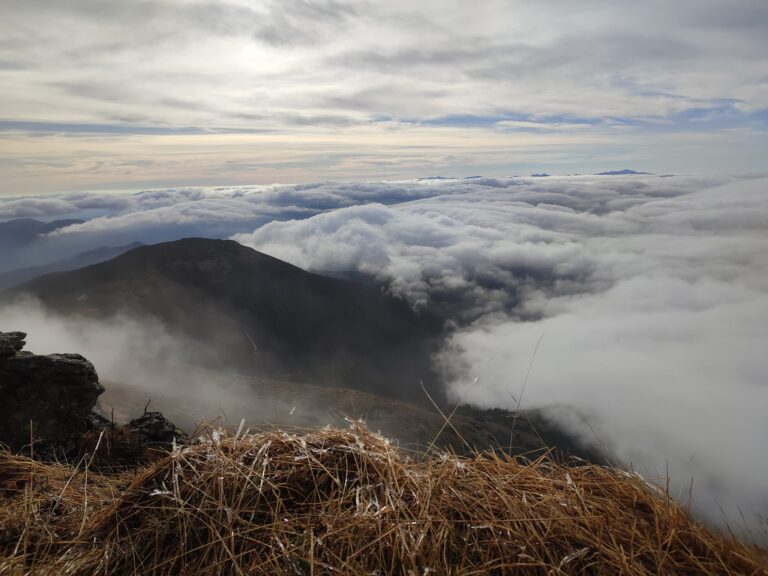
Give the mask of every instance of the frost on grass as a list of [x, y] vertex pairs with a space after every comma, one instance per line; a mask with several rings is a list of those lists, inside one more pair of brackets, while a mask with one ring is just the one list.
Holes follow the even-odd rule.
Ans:
[[167, 456], [133, 473], [102, 475], [58, 464], [43, 464], [0, 452], [0, 482], [14, 489], [3, 492], [0, 511], [0, 574], [136, 575], [307, 574], [675, 574], [766, 574], [764, 552], [712, 532], [693, 522], [663, 489], [635, 474], [577, 462], [568, 468], [543, 459], [524, 463], [485, 453], [463, 458], [447, 452], [406, 457], [395, 445], [353, 421], [349, 430], [329, 428], [302, 433], [275, 431], [252, 434], [241, 426], [234, 434], [212, 428], [192, 445], [175, 447]]

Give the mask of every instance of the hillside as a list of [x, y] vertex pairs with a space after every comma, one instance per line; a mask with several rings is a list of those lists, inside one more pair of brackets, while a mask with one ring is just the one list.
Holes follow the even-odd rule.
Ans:
[[0, 253], [2, 257], [0, 261], [0, 273], [15, 269], [21, 266], [26, 266], [27, 262], [23, 256], [23, 250], [41, 236], [57, 229], [82, 222], [81, 220], [69, 219], [56, 220], [51, 222], [44, 222], [31, 218], [19, 218], [0, 222]]
[[78, 269], [111, 259], [143, 244], [136, 242], [122, 246], [107, 246], [84, 252], [75, 256], [44, 265], [26, 267], [8, 271], [0, 274], [0, 291], [5, 290], [45, 275], [53, 273]]
[[[260, 377], [250, 377], [204, 371], [188, 375], [187, 389], [171, 390], [144, 389], [109, 381], [104, 382], [105, 392], [99, 399], [97, 409], [100, 414], [122, 424], [141, 412], [149, 400], [152, 410], [157, 410], [190, 434], [202, 423], [218, 418], [220, 424], [236, 427], [242, 419], [252, 428], [264, 429], [333, 426], [345, 426], [348, 421], [362, 418], [371, 430], [380, 432], [408, 450], [421, 451], [431, 445], [454, 450], [459, 453], [493, 449], [509, 454], [534, 457], [550, 451], [553, 458], [576, 456], [594, 463], [605, 463], [605, 457], [597, 448], [586, 444], [540, 412], [530, 411], [480, 410], [468, 406], [446, 407], [442, 415], [435, 407], [412, 403], [351, 389], [341, 389]], [[190, 392], [205, 387], [211, 388], [211, 394], [205, 395]]]
[[765, 552], [712, 532], [689, 518], [668, 492], [633, 473], [590, 465], [562, 467], [544, 459], [526, 463], [480, 454], [465, 459], [441, 452], [418, 459], [406, 457], [385, 439], [355, 425], [352, 430], [326, 429], [299, 434], [278, 431], [256, 434], [210, 430], [193, 445], [177, 447], [141, 469], [103, 475], [83, 465], [44, 464], [0, 451], [0, 574], [93, 576], [127, 574], [146, 576], [386, 574], [401, 575], [450, 574], [495, 574], [768, 575]]
[[386, 294], [374, 286], [313, 274], [230, 241], [199, 239], [188, 239], [137, 248], [109, 261], [78, 270], [49, 275], [30, 281], [2, 295], [7, 301], [24, 293], [36, 297], [52, 310], [69, 316], [80, 315], [102, 319], [121, 313], [137, 318], [151, 318], [161, 321], [171, 333], [186, 338], [189, 360], [206, 367], [263, 375], [286, 376], [292, 380], [361, 389], [396, 398], [424, 401], [420, 380], [439, 398], [429, 357], [439, 348], [442, 323], [430, 316], [414, 312], [404, 301]]
[[82, 223], [82, 220], [70, 219], [55, 220], [51, 222], [44, 222], [31, 218], [17, 218], [19, 219], [8, 220], [0, 223], [0, 247], [8, 249], [13, 248], [17, 248], [29, 243], [39, 236], [73, 224]]

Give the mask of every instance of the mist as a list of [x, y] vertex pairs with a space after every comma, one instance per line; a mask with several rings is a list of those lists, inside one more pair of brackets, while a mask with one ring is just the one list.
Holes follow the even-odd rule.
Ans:
[[[260, 367], [258, 362], [242, 372], [232, 359], [225, 338], [212, 338], [203, 342], [173, 331], [153, 317], [124, 313], [101, 317], [86, 317], [53, 312], [34, 299], [25, 296], [0, 305], [0, 331], [22, 331], [27, 333], [25, 350], [36, 354], [79, 353], [94, 365], [105, 390], [98, 400], [95, 411], [121, 425], [141, 415], [145, 409], [158, 411], [189, 434], [210, 425], [238, 427], [242, 422], [252, 430], [333, 425], [347, 428], [350, 418], [368, 421], [373, 430], [383, 429], [406, 444], [416, 442], [412, 425], [407, 433], [397, 424], [415, 409], [410, 404], [387, 397], [373, 396], [364, 391], [342, 390], [316, 382], [301, 383], [288, 379], [288, 374], [276, 375], [271, 366], [276, 361], [263, 350], [259, 350], [259, 361], [270, 365]], [[441, 423], [435, 412], [436, 423], [430, 423], [436, 432]]]
[[[27, 333], [26, 350], [37, 354], [78, 353], [93, 363], [106, 390], [99, 399], [97, 410], [121, 424], [139, 416], [147, 405], [149, 410], [157, 410], [190, 433], [200, 424], [213, 422], [237, 426], [242, 418], [250, 425], [284, 420], [293, 408], [295, 425], [307, 424], [301, 420], [313, 417], [308, 408], [296, 413], [299, 397], [290, 405], [278, 400], [268, 402], [241, 377], [221, 371], [213, 372], [202, 368], [200, 355], [190, 352], [200, 345], [170, 332], [157, 320], [121, 314], [99, 319], [57, 315], [47, 310], [39, 303], [31, 299], [24, 299], [0, 307], [0, 331], [19, 330]], [[211, 361], [218, 351], [210, 349], [206, 360]]]

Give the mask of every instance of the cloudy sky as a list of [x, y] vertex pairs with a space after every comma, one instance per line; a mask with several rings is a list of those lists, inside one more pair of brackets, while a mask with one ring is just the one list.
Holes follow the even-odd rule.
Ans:
[[[768, 5], [765, 0], [582, 0], [375, 1], [357, 0], [0, 0], [0, 220], [78, 218], [86, 222], [58, 230], [0, 258], [0, 271], [50, 261], [100, 246], [171, 240], [188, 236], [230, 238], [308, 269], [372, 273], [417, 307], [440, 301], [453, 303], [454, 335], [438, 359], [455, 398], [483, 405], [550, 409], [575, 432], [604, 444], [622, 460], [651, 476], [671, 473], [674, 487], [684, 497], [693, 477], [698, 511], [714, 517], [768, 517], [765, 446], [768, 435], [768, 330]], [[69, 329], [68, 348], [100, 361], [98, 350]], [[629, 167], [655, 174], [624, 177], [571, 176]], [[32, 311], [0, 309], [0, 324], [30, 322]], [[30, 347], [59, 352], [60, 341], [40, 342], [30, 333]], [[527, 178], [534, 171], [556, 174], [549, 178]], [[54, 320], [43, 315], [40, 326], [54, 326]], [[115, 350], [126, 334], [115, 334]]]
[[762, 172], [768, 152], [768, 4], [762, 0], [586, 1], [546, 0], [536, 3], [508, 0], [459, 1], [235, 0], [0, 0], [0, 194], [7, 196], [71, 191], [202, 185], [224, 185], [484, 174], [501, 177], [538, 171], [566, 174], [630, 167], [660, 173]]

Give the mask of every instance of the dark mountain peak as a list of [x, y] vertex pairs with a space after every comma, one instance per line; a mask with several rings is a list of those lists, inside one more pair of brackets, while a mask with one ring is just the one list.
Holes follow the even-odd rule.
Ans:
[[550, 177], [551, 175], [547, 173], [533, 173], [535, 174], [531, 174], [530, 177], [534, 177], [538, 178], [545, 177]]
[[160, 321], [171, 332], [191, 341], [191, 360], [207, 367], [258, 374], [288, 375], [295, 380], [367, 390], [395, 397], [424, 399], [419, 380], [428, 384], [436, 379], [429, 360], [440, 344], [442, 323], [424, 314], [418, 314], [404, 301], [382, 291], [381, 287], [314, 274], [230, 240], [186, 239], [135, 248], [111, 260], [76, 270], [43, 276], [3, 293], [7, 299], [26, 292], [59, 313], [106, 319], [117, 313]]
[[153, 252], [167, 254], [187, 254], [193, 257], [198, 257], [207, 252], [216, 252], [232, 254], [240, 253], [248, 251], [255, 251], [232, 240], [207, 238], [201, 237], [188, 237], [186, 238], [138, 247], [147, 252]]
[[[262, 253], [231, 240], [227, 240], [193, 237], [161, 243], [140, 246], [115, 259], [115, 263], [130, 262], [137, 262], [147, 264], [161, 264], [178, 265], [182, 262], [196, 263], [205, 262], [228, 262], [254, 266], [258, 265], [292, 269], [303, 272], [301, 269], [271, 256]], [[200, 271], [206, 271], [205, 265]]]
[[0, 222], [0, 244], [5, 243], [16, 246], [21, 246], [31, 241], [38, 236], [70, 225], [82, 223], [84, 221], [72, 219], [58, 220], [50, 222], [44, 222], [31, 218], [21, 218]]
[[602, 172], [595, 175], [601, 176], [624, 175], [648, 175], [651, 173], [645, 172], [641, 172], [629, 169], [621, 169], [623, 170], [610, 171]]
[[[174, 282], [190, 290], [211, 290], [213, 285], [218, 286], [215, 290], [217, 298], [223, 296], [218, 292], [225, 292], [230, 296], [236, 293], [238, 301], [274, 289], [282, 283], [289, 292], [300, 288], [308, 283], [326, 285], [330, 279], [313, 274], [293, 265], [230, 240], [199, 238], [185, 238], [180, 240], [141, 246], [125, 253], [107, 262], [88, 268], [86, 273], [101, 277], [108, 276], [130, 282], [136, 290], [143, 291], [149, 279]], [[260, 284], [259, 279], [269, 281], [268, 285]], [[339, 284], [348, 282], [338, 280]]]

